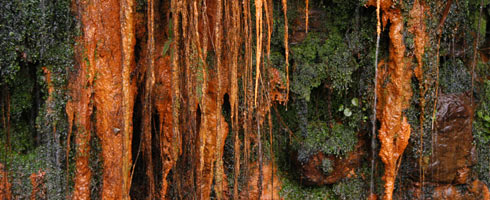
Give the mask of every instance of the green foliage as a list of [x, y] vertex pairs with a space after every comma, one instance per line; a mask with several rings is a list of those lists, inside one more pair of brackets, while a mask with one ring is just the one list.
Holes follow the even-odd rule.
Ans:
[[334, 186], [333, 189], [334, 192], [338, 198], [338, 199], [347, 200], [355, 200], [366, 199], [365, 194], [366, 196], [366, 192], [364, 189], [364, 181], [359, 178], [354, 178], [350, 179], [344, 179]]
[[[46, 163], [41, 159], [46, 149], [39, 148], [32, 152], [27, 154], [22, 154], [17, 152], [7, 153], [5, 148], [0, 148], [1, 161], [9, 170], [10, 183], [12, 184], [12, 195], [18, 199], [29, 199], [32, 189], [31, 183], [29, 178], [31, 174], [37, 172], [42, 169]], [[7, 145], [1, 141], [1, 146], [4, 147]], [[7, 160], [5, 161], [5, 157]]]
[[318, 87], [324, 81], [328, 80], [336, 92], [343, 95], [349, 89], [349, 85], [353, 82], [352, 75], [354, 71], [358, 68], [356, 61], [342, 39], [341, 34], [333, 31], [324, 40], [321, 34], [314, 33], [310, 33], [302, 43], [291, 47], [292, 55], [293, 58], [296, 63], [296, 68], [293, 74], [291, 87], [291, 91], [295, 92], [300, 98], [304, 98], [309, 102], [312, 89]]
[[306, 161], [310, 155], [320, 151], [326, 154], [340, 156], [345, 156], [352, 151], [357, 143], [357, 136], [356, 132], [352, 129], [341, 124], [334, 123], [331, 128], [326, 122], [320, 121], [313, 121], [308, 124], [308, 135], [302, 143], [298, 156], [300, 161]]
[[485, 81], [481, 88], [481, 96], [480, 103], [477, 109], [473, 125], [473, 134], [479, 157], [478, 158], [478, 162], [475, 168], [477, 172], [480, 179], [481, 180], [485, 181], [487, 185], [490, 184], [490, 174], [488, 173], [490, 170], [490, 80], [485, 80]]
[[0, 61], [2, 68], [0, 69], [1, 85], [13, 79], [15, 75], [19, 70], [22, 62], [29, 63], [41, 63], [44, 65], [67, 65], [71, 64], [73, 51], [71, 47], [73, 43], [72, 37], [75, 32], [73, 30], [74, 24], [70, 9], [71, 1], [66, 0], [53, 2], [42, 0], [28, 0], [24, 1], [3, 1], [0, 4]]
[[280, 193], [281, 197], [282, 197], [287, 200], [294, 200], [298, 199], [311, 200], [335, 200], [334, 192], [330, 190], [331, 189], [327, 186], [319, 187], [306, 187], [299, 184], [295, 181], [287, 178], [282, 178], [281, 183], [282, 181], [282, 189]]
[[439, 81], [441, 89], [446, 93], [459, 93], [469, 91], [471, 88], [471, 73], [468, 69], [460, 59], [452, 59], [448, 61], [441, 64], [440, 71], [440, 81]]
[[486, 80], [482, 88], [481, 93], [482, 91], [481, 97], [480, 104], [477, 110], [476, 109], [476, 114], [474, 122], [474, 127], [475, 131], [474, 134], [477, 141], [484, 144], [488, 144], [490, 141], [490, 80]]

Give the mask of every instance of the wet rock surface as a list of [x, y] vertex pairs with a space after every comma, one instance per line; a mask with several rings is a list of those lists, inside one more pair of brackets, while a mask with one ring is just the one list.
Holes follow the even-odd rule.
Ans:
[[275, 165], [273, 169], [272, 163], [264, 163], [262, 171], [263, 175], [262, 184], [262, 192], [259, 198], [259, 191], [258, 186], [260, 173], [258, 167], [259, 163], [252, 163], [252, 166], [256, 166], [253, 170], [250, 178], [248, 182], [246, 190], [242, 190], [240, 195], [240, 199], [263, 199], [267, 200], [274, 199], [282, 199], [279, 194], [281, 190], [281, 183], [276, 173], [277, 170]]
[[476, 156], [473, 144], [473, 137], [471, 127], [473, 112], [473, 108], [471, 105], [469, 96], [465, 94], [448, 94], [439, 96], [437, 108], [437, 117], [435, 126], [434, 145], [434, 153], [429, 164], [427, 174], [432, 182], [447, 183], [453, 183], [462, 184], [466, 181], [467, 177], [470, 172], [470, 167], [476, 163]]

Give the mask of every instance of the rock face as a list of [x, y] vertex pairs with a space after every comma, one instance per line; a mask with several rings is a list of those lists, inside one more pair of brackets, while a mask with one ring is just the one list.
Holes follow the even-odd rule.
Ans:
[[[339, 158], [319, 152], [309, 158], [307, 162], [302, 164], [298, 161], [297, 164], [300, 170], [300, 178], [303, 184], [308, 185], [316, 185], [318, 186], [335, 183], [339, 181], [343, 178], [349, 175], [349, 173], [355, 169], [359, 166], [361, 160], [365, 153], [362, 148], [364, 143], [361, 139], [356, 146], [355, 150], [348, 154], [347, 158]], [[329, 173], [325, 173], [322, 168], [322, 164], [327, 158], [332, 164], [331, 169]]]
[[462, 184], [466, 182], [467, 176], [470, 172], [470, 167], [476, 163], [475, 150], [473, 144], [472, 128], [471, 124], [473, 120], [473, 108], [470, 102], [470, 98], [464, 94], [448, 94], [439, 96], [437, 108], [437, 116], [434, 135], [434, 152], [426, 174], [430, 177], [432, 182], [445, 183], [453, 183]]
[[468, 191], [461, 191], [453, 185], [444, 185], [436, 187], [432, 195], [432, 199], [437, 200], [490, 200], [490, 194], [488, 189], [486, 185], [482, 182], [478, 180], [474, 180], [471, 184], [468, 185]]

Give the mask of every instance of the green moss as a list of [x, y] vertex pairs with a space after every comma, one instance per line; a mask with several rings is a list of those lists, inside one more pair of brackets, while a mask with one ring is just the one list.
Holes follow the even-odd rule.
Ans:
[[325, 122], [319, 121], [313, 121], [308, 124], [308, 136], [301, 143], [300, 147], [298, 147], [299, 151], [298, 159], [301, 161], [306, 161], [308, 157], [317, 152], [320, 151], [328, 155], [345, 156], [352, 151], [357, 143], [357, 135], [355, 131], [341, 124], [336, 124], [330, 125]]

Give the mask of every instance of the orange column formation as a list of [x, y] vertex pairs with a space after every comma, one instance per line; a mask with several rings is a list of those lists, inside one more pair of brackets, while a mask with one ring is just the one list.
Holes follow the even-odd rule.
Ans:
[[[82, 24], [83, 34], [79, 40], [80, 44], [77, 48], [78, 74], [69, 81], [73, 101], [68, 102], [66, 110], [68, 114], [71, 129], [74, 121], [77, 129], [76, 137], [77, 149], [74, 199], [90, 199], [90, 188], [91, 172], [89, 167], [91, 119], [94, 106], [97, 111], [95, 118], [95, 127], [97, 135], [101, 140], [103, 163], [103, 178], [102, 199], [129, 199], [131, 156], [132, 116], [134, 101], [134, 95], [136, 91], [135, 81], [130, 75], [134, 70], [134, 47], [135, 43], [133, 14], [134, 10], [134, 0], [119, 1], [113, 0], [97, 1], [81, 1], [76, 9]], [[113, 102], [123, 102], [121, 104]]]
[[[93, 112], [93, 84], [95, 72], [94, 70], [96, 57], [95, 53], [96, 43], [96, 22], [91, 19], [100, 16], [96, 10], [96, 4], [92, 1], [82, 1], [77, 6], [76, 11], [82, 24], [83, 35], [78, 40], [78, 44], [76, 47], [76, 67], [78, 71], [73, 77], [70, 77], [69, 85], [71, 101], [67, 102], [66, 109], [69, 123], [68, 138], [70, 138], [74, 124], [75, 124], [76, 160], [76, 168], [74, 182], [75, 184], [72, 198], [75, 200], [82, 199], [90, 199], [90, 185], [92, 173], [89, 166], [91, 129], [92, 130], [91, 116]], [[70, 150], [70, 145], [68, 142], [67, 147], [67, 158]], [[67, 160], [67, 170], [68, 168], [68, 158]]]
[[[411, 131], [409, 123], [403, 113], [404, 110], [408, 108], [410, 99], [412, 95], [411, 86], [411, 80], [412, 72], [409, 64], [405, 59], [405, 47], [403, 37], [404, 20], [400, 8], [396, 7], [392, 7], [393, 3], [391, 0], [383, 0], [380, 2], [383, 13], [383, 26], [390, 20], [391, 24], [389, 31], [390, 44], [389, 49], [389, 60], [386, 64], [388, 67], [386, 71], [379, 70], [378, 83], [376, 90], [379, 100], [377, 108], [378, 118], [381, 123], [381, 127], [379, 131], [378, 137], [381, 143], [381, 148], [379, 154], [385, 166], [385, 171], [383, 176], [385, 192], [383, 199], [388, 200], [392, 199], [395, 181], [398, 169], [401, 162], [402, 155], [408, 143]], [[385, 85], [382, 84], [389, 74], [391, 80]], [[370, 0], [367, 5], [376, 6], [376, 1]], [[384, 62], [380, 62], [379, 67], [383, 67]]]

